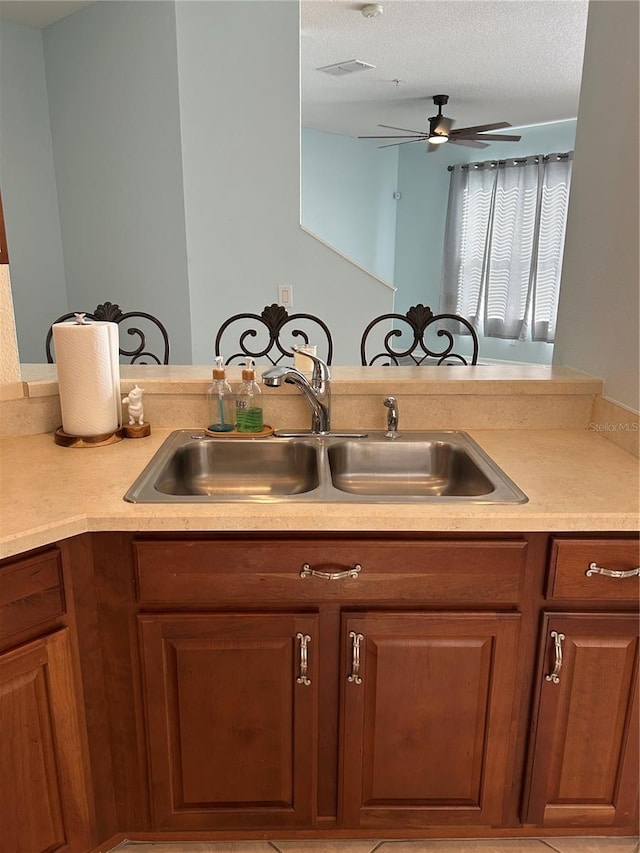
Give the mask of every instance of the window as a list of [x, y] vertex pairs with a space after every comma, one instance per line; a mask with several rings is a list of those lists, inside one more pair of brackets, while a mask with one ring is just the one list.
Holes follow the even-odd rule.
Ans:
[[490, 161], [453, 167], [446, 224], [440, 310], [445, 313], [459, 314], [467, 318], [478, 331], [485, 336], [513, 340], [554, 341], [570, 182], [572, 157], [570, 153], [534, 156], [503, 161]]

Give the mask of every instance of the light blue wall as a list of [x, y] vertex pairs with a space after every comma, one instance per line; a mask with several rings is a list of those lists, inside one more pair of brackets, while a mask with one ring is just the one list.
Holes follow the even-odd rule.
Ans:
[[[386, 278], [397, 286], [394, 311], [405, 314], [411, 305], [422, 303], [437, 311], [439, 306], [443, 247], [450, 180], [448, 165], [484, 160], [573, 150], [576, 120], [519, 129], [520, 143], [497, 142], [481, 150], [450, 144], [428, 153], [423, 143], [379, 150], [378, 143], [311, 131], [303, 132], [303, 222], [320, 237], [374, 272], [380, 274], [373, 262], [365, 263], [365, 250], [355, 251], [356, 235], [372, 233], [374, 223], [391, 221], [387, 212], [378, 217], [372, 207], [381, 200], [384, 205], [397, 186], [401, 198], [396, 202], [395, 235], [395, 267]], [[553, 345], [536, 342], [513, 342], [483, 337], [480, 348], [481, 358], [551, 363]], [[393, 175], [392, 163], [384, 157], [377, 161], [376, 156], [398, 151], [397, 176]], [[359, 174], [349, 179], [349, 172], [355, 172], [359, 163], [368, 164], [365, 188]], [[385, 238], [385, 257], [391, 258], [394, 249], [386, 243], [395, 233], [390, 223]], [[330, 175], [337, 175], [347, 191], [339, 196]], [[358, 198], [348, 198], [351, 192]], [[375, 176], [376, 166], [381, 173]]]
[[19, 350], [24, 362], [43, 362], [45, 357], [44, 345], [46, 330], [52, 319], [67, 310], [62, 248], [45, 77], [42, 36], [40, 31], [2, 21], [0, 29], [0, 180], [11, 266], [13, 299], [17, 325]]
[[387, 282], [393, 282], [396, 244], [396, 214], [397, 202], [393, 195], [397, 191], [398, 171], [398, 148], [378, 148], [354, 138], [302, 128], [302, 222], [305, 227]]
[[136, 2], [95, 3], [44, 30], [45, 59], [69, 309], [92, 308], [106, 299], [120, 304], [124, 310], [144, 310], [158, 316], [167, 326], [171, 342], [171, 360], [179, 363], [190, 361], [191, 343], [182, 179], [174, 6], [170, 3]]
[[[256, 311], [277, 300], [278, 284], [293, 285], [294, 309], [320, 315], [335, 334], [334, 364], [359, 362], [359, 330], [375, 315], [391, 310], [393, 292], [300, 229], [300, 134], [298, 4], [289, 0], [217, 0], [181, 3], [125, 0], [92, 4], [44, 30], [45, 59], [68, 299], [63, 298], [62, 274], [55, 303], [47, 307], [36, 325], [25, 310], [17, 317], [20, 330], [41, 344], [49, 319], [76, 307], [91, 308], [104, 299], [157, 314], [169, 328], [173, 363], [211, 363], [214, 332], [222, 320], [237, 311]], [[4, 173], [19, 169], [15, 198], [26, 189], [30, 158], [21, 149], [4, 123], [0, 124], [0, 148], [12, 154]], [[49, 281], [16, 268], [12, 272], [13, 287], [28, 306], [41, 302]], [[29, 67], [45, 90], [42, 56]], [[31, 221], [19, 225], [35, 255], [41, 250], [31, 239]], [[19, 97], [17, 75], [10, 75], [10, 97]], [[9, 232], [14, 231], [13, 203], [6, 210]], [[40, 348], [35, 356], [21, 352], [21, 358], [44, 359]], [[1, 31], [11, 40], [9, 26], [1, 22]], [[54, 184], [54, 169], [50, 164], [47, 179]]]
[[257, 311], [277, 300], [278, 284], [293, 286], [293, 310], [320, 315], [331, 329], [335, 340], [334, 364], [355, 364], [359, 358], [359, 331], [372, 316], [390, 310], [392, 292], [300, 230], [300, 123], [298, 42], [299, 25], [297, 4], [289, 0], [197, 2], [184, 0], [176, 5], [185, 205], [188, 247], [194, 363], [211, 362], [215, 329], [229, 315], [244, 311]]

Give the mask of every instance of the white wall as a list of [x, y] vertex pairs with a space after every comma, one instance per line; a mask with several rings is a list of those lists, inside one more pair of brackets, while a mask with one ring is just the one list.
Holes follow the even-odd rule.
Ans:
[[605, 378], [605, 396], [639, 410], [639, 227], [638, 204], [639, 172], [638, 118], [639, 106], [639, 4], [623, 0], [592, 0], [589, 9], [583, 79], [579, 109], [572, 188], [570, 200], [554, 362], [577, 368]]
[[45, 76], [42, 36], [41, 31], [3, 21], [0, 30], [0, 180], [11, 266], [13, 298], [20, 351], [23, 362], [42, 362], [45, 358], [45, 335], [51, 320], [67, 311], [64, 269]]

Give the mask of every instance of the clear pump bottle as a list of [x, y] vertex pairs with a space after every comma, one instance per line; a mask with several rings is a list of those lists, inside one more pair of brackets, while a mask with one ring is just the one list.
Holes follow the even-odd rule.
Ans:
[[213, 370], [213, 379], [207, 393], [209, 412], [209, 423], [208, 430], [212, 432], [228, 432], [234, 429], [235, 421], [235, 397], [227, 380], [222, 355], [215, 358], [216, 365]]
[[260, 387], [256, 381], [255, 372], [252, 358], [246, 357], [246, 366], [242, 371], [242, 381], [236, 397], [236, 428], [239, 433], [260, 433], [263, 429], [263, 412]]

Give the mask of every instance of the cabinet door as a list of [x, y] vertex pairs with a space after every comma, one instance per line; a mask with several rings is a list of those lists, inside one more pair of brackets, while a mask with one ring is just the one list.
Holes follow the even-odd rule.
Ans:
[[544, 826], [596, 827], [633, 826], [638, 799], [638, 615], [552, 614], [545, 616], [541, 649], [542, 661], [537, 718], [534, 732], [531, 781], [526, 820], [531, 823]]
[[67, 633], [66, 629], [0, 656], [0, 853], [58, 853], [87, 850], [91, 845], [91, 818], [85, 769]]
[[519, 625], [519, 614], [437, 613], [368, 614], [343, 618], [343, 638], [346, 648], [342, 706], [340, 799], [342, 821], [351, 827], [418, 827], [427, 825], [500, 824], [503, 811]]
[[310, 825], [315, 817], [317, 648], [317, 616], [293, 614], [232, 614], [148, 615], [139, 616], [142, 638], [153, 817], [155, 829], [192, 829], [270, 827]]

